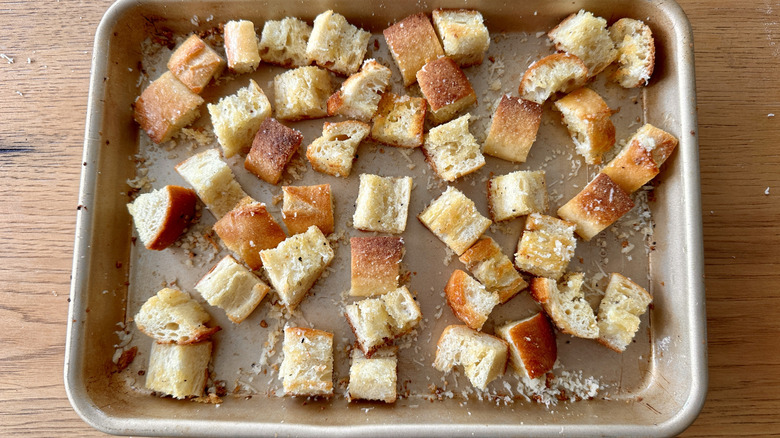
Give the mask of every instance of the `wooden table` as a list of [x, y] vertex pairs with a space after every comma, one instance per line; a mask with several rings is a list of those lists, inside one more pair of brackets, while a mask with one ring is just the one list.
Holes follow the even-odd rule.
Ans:
[[[777, 1], [683, 0], [682, 4], [692, 23], [695, 39], [704, 225], [710, 377], [708, 397], [702, 414], [684, 436], [780, 435], [780, 241], [780, 34], [780, 5]], [[74, 229], [93, 38], [98, 22], [112, 0], [27, 2], [0, 0], [0, 52], [14, 60], [0, 59], [0, 281], [0, 435], [29, 434], [45, 436], [86, 436], [98, 435], [74, 413], [65, 394], [62, 371]]]

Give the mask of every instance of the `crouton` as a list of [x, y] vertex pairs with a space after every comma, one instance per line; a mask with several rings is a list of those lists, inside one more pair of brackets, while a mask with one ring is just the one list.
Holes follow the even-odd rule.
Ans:
[[539, 303], [558, 329], [565, 333], [578, 337], [590, 339], [596, 339], [599, 335], [599, 328], [592, 308], [585, 298], [582, 287], [584, 278], [583, 273], [567, 273], [558, 281], [548, 278], [536, 277], [531, 282], [531, 296]]
[[360, 349], [353, 349], [347, 391], [347, 399], [350, 403], [354, 400], [364, 400], [381, 401], [387, 403], [394, 403], [397, 398], [396, 388], [397, 384], [397, 348], [387, 347], [376, 352], [371, 358], [367, 358]]
[[332, 85], [327, 71], [314, 66], [306, 66], [287, 71], [274, 77], [274, 105], [276, 117], [282, 120], [294, 121], [327, 117], [327, 100], [332, 92]]
[[163, 250], [175, 242], [194, 217], [197, 200], [197, 195], [193, 190], [169, 184], [162, 189], [139, 195], [132, 203], [127, 204], [128, 211], [132, 217], [138, 235], [146, 248], [152, 250]]
[[353, 217], [353, 226], [357, 229], [364, 231], [372, 231], [399, 234], [405, 231], [412, 186], [412, 177], [385, 177], [368, 174], [361, 174], [358, 195], [356, 202], [356, 210]]
[[509, 322], [496, 330], [497, 334], [506, 341], [509, 346], [510, 356], [510, 362], [517, 373], [521, 376], [533, 379], [541, 378], [551, 371], [557, 359], [557, 347], [555, 333], [552, 325], [544, 313], [540, 312], [535, 315], [520, 321]]
[[167, 64], [168, 70], [194, 93], [199, 94], [213, 78], [218, 77], [227, 63], [219, 54], [196, 35], [192, 34], [173, 52]]
[[495, 306], [499, 304], [499, 298], [497, 292], [487, 291], [484, 286], [465, 272], [461, 270], [455, 270], [452, 274], [445, 288], [446, 300], [456, 317], [465, 323], [471, 328], [477, 330], [481, 330], [489, 315]]
[[661, 166], [677, 147], [678, 141], [674, 136], [650, 124], [646, 124], [639, 129], [628, 141], [626, 145], [614, 159], [600, 171], [607, 175], [627, 193], [632, 193], [654, 178], [660, 171]]
[[555, 279], [561, 278], [573, 255], [576, 245], [576, 241], [574, 236], [575, 224], [556, 218], [536, 213], [532, 213], [527, 217], [524, 230], [518, 243], [518, 247], [515, 256], [515, 265], [520, 269], [533, 275]]
[[220, 157], [219, 149], [211, 149], [193, 156], [178, 164], [175, 169], [195, 190], [199, 197], [217, 219], [222, 217], [243, 199], [248, 196], [234, 179], [234, 175], [231, 169]]
[[497, 293], [500, 305], [506, 302], [528, 286], [526, 282], [515, 269], [509, 257], [504, 254], [499, 246], [492, 238], [486, 236], [481, 238], [460, 256], [459, 260], [464, 263], [473, 276], [484, 285], [487, 291]]
[[639, 318], [647, 309], [652, 300], [652, 296], [643, 288], [629, 279], [617, 273], [612, 273], [604, 296], [600, 304], [598, 312], [599, 342], [617, 352], [623, 352], [631, 342], [639, 328], [641, 322]]
[[482, 14], [476, 10], [460, 9], [434, 9], [432, 14], [433, 23], [442, 42], [444, 52], [461, 66], [464, 67], [481, 64], [490, 43], [490, 39], [487, 27], [484, 24]]
[[254, 137], [264, 120], [271, 116], [271, 104], [263, 91], [254, 80], [250, 79], [249, 85], [238, 90], [235, 94], [221, 98], [217, 104], [207, 104], [216, 135], [223, 150], [223, 155], [228, 158], [240, 152], [246, 152], [250, 147]]
[[211, 358], [212, 342], [200, 342], [202, 343], [182, 345], [153, 343], [149, 358], [149, 364], [146, 371], [145, 388], [160, 394], [169, 395], [177, 399], [203, 396], [208, 377], [208, 365]]
[[326, 236], [334, 232], [334, 222], [333, 205], [330, 184], [311, 186], [283, 186], [283, 195], [282, 219], [291, 235], [305, 232], [311, 226], [315, 224]]
[[384, 30], [383, 34], [392, 55], [402, 75], [406, 87], [417, 81], [416, 73], [429, 61], [444, 56], [444, 51], [429, 19], [424, 13], [418, 13], [407, 17]]
[[381, 96], [386, 90], [390, 84], [391, 70], [373, 59], [369, 59], [364, 62], [359, 72], [348, 77], [342, 84], [339, 90], [328, 99], [327, 106], [329, 116], [340, 115], [366, 122], [371, 120], [377, 110]]
[[609, 34], [618, 51], [617, 60], [619, 67], [609, 78], [613, 81], [618, 83], [625, 88], [634, 88], [647, 85], [654, 70], [655, 54], [654, 38], [650, 29], [643, 21], [627, 18], [622, 18], [613, 24], [609, 30]]
[[147, 134], [152, 141], [158, 144], [167, 141], [183, 127], [188, 125], [200, 116], [199, 107], [205, 102], [200, 96], [192, 92], [187, 86], [182, 83], [170, 72], [166, 72], [150, 84], [135, 101], [133, 105], [134, 119]]
[[615, 143], [615, 127], [610, 119], [612, 112], [602, 98], [595, 92], [588, 88], [580, 88], [555, 102], [554, 106], [561, 114], [576, 148], [577, 153], [583, 156], [587, 164], [601, 164], [603, 154], [611, 149]]
[[525, 162], [529, 152], [536, 139], [537, 133], [541, 122], [542, 108], [539, 104], [520, 98], [504, 95], [501, 99], [493, 114], [488, 134], [483, 146], [483, 152], [488, 155], [518, 163]]
[[503, 340], [491, 335], [474, 330], [464, 325], [450, 325], [444, 329], [438, 341], [435, 359], [433, 365], [438, 371], [449, 372], [454, 366], [459, 365], [463, 366], [465, 374], [473, 386], [484, 391], [490, 382], [504, 374], [508, 356], [508, 346]]
[[570, 15], [548, 33], [548, 37], [554, 44], [558, 51], [570, 53], [580, 58], [587, 66], [589, 78], [595, 76], [612, 63], [617, 57], [618, 53], [607, 29], [607, 21], [603, 18], [594, 16], [593, 14], [581, 9], [578, 13]]
[[263, 27], [259, 48], [259, 53], [262, 61], [279, 65], [288, 68], [301, 67], [310, 65], [312, 61], [306, 54], [306, 47], [312, 31], [312, 27], [302, 20], [291, 17], [287, 17], [281, 20], [272, 20], [266, 21]]
[[452, 59], [448, 57], [444, 57], [428, 61], [417, 73], [417, 80], [423, 95], [430, 106], [430, 119], [435, 124], [440, 124], [451, 120], [460, 112], [471, 105], [477, 103], [477, 97], [467, 77]]
[[422, 146], [424, 138], [424, 127], [427, 105], [425, 99], [407, 96], [401, 96], [388, 92], [383, 94], [378, 104], [378, 108], [373, 120], [373, 126], [371, 132], [372, 139], [385, 144], [398, 147], [413, 148]]
[[261, 60], [258, 48], [258, 41], [254, 25], [251, 21], [243, 20], [229, 21], [224, 25], [224, 44], [227, 60], [228, 68], [237, 73], [246, 73], [254, 71], [258, 66]]
[[256, 133], [250, 150], [244, 162], [244, 167], [261, 179], [271, 184], [277, 184], [281, 178], [285, 167], [297, 152], [303, 140], [303, 133], [279, 123], [276, 119], [269, 117], [264, 120]]
[[148, 299], [142, 306], [134, 318], [136, 325], [141, 332], [153, 338], [159, 343], [167, 343], [188, 344], [200, 342], [208, 339], [215, 333], [220, 330], [219, 326], [210, 327], [206, 324], [212, 319], [204, 308], [187, 293], [174, 289], [164, 288]]
[[449, 182], [453, 181], [462, 176], [475, 172], [485, 165], [485, 159], [476, 140], [469, 130], [469, 124], [470, 114], [466, 114], [454, 120], [430, 129], [426, 137], [422, 148], [426, 161], [439, 177]]
[[518, 91], [522, 98], [542, 105], [549, 97], [558, 92], [567, 93], [583, 86], [588, 78], [588, 69], [579, 57], [574, 55], [562, 53], [557, 53], [543, 58], [531, 64], [523, 75]]
[[371, 34], [348, 23], [344, 16], [329, 10], [320, 14], [315, 18], [313, 28], [306, 49], [306, 55], [322, 67], [339, 74], [350, 75], [358, 71], [366, 52], [369, 39]]
[[368, 136], [371, 127], [366, 123], [355, 120], [349, 120], [335, 123], [324, 122], [322, 136], [316, 139], [307, 147], [306, 156], [315, 171], [339, 177], [348, 177], [355, 159], [358, 147], [363, 140]]
[[558, 209], [557, 213], [559, 217], [576, 225], [576, 231], [578, 235], [587, 241], [616, 221], [633, 208], [634, 204], [629, 195], [607, 175], [600, 172], [581, 192]]
[[282, 381], [285, 394], [295, 396], [320, 396], [329, 397], [333, 395], [333, 334], [320, 330], [302, 327], [289, 327], [284, 329], [283, 352], [284, 356], [279, 371], [279, 376]]
[[228, 254], [216, 265], [196, 284], [195, 288], [210, 305], [223, 309], [231, 321], [238, 324], [247, 318], [256, 308], [270, 290], [270, 287]]
[[280, 243], [285, 240], [287, 236], [268, 211], [264, 203], [256, 202], [250, 198], [246, 198], [240, 204], [227, 213], [214, 224], [213, 228], [228, 249], [237, 254], [253, 271], [262, 268], [262, 261], [259, 254], [261, 250], [274, 248]]
[[398, 288], [400, 273], [400, 263], [403, 256], [404, 248], [403, 238], [397, 237], [373, 236], [369, 237], [354, 237], [350, 238], [351, 256], [351, 283], [350, 296], [378, 296], [394, 290]]
[[436, 236], [458, 255], [462, 254], [488, 229], [492, 222], [480, 214], [474, 203], [461, 192], [450, 185], [445, 192], [428, 206], [417, 218]]
[[489, 210], [492, 220], [497, 222], [509, 220], [533, 213], [545, 213], [549, 206], [548, 196], [545, 179], [545, 171], [516, 171], [508, 174], [494, 177], [489, 180], [487, 193]]
[[345, 316], [358, 342], [359, 347], [369, 359], [379, 348], [408, 333], [418, 324], [422, 317], [419, 306], [410, 292], [406, 287], [400, 287], [377, 298], [367, 298], [345, 306]]

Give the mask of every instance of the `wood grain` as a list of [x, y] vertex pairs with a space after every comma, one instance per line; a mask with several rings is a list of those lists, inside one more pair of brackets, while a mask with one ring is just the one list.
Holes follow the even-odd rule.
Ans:
[[[780, 436], [780, 259], [780, 21], [780, 5], [774, 0], [735, 2], [728, 0], [685, 0], [681, 3], [693, 26], [695, 38], [707, 298], [710, 382], [704, 411], [683, 436]], [[22, 434], [37, 436], [100, 436], [74, 413], [65, 394], [62, 371], [75, 218], [92, 47], [95, 29], [110, 0], [53, 2], [0, 0], [0, 52], [14, 59], [12, 64], [0, 58], [0, 237], [3, 244], [0, 254], [0, 391], [0, 429], [3, 435]]]

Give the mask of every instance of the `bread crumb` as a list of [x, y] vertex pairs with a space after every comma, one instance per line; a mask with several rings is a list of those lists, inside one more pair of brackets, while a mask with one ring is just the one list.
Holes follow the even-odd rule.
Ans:
[[764, 192], [764, 195], [767, 195], [767, 197], [770, 193], [770, 187], [767, 187]]
[[774, 117], [775, 115], [774, 113], [771, 113], [767, 114], [767, 117]]

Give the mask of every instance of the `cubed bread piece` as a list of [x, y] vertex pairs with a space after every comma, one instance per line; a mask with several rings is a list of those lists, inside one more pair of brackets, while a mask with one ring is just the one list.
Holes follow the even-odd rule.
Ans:
[[607, 21], [603, 18], [594, 16], [593, 14], [581, 9], [578, 13], [570, 15], [548, 33], [548, 36], [558, 51], [574, 54], [584, 62], [588, 69], [589, 78], [595, 76], [612, 63], [617, 57], [618, 53], [607, 29]]
[[461, 270], [455, 270], [452, 274], [445, 288], [446, 300], [456, 317], [473, 329], [480, 330], [488, 318], [494, 307], [499, 304], [499, 298], [497, 292], [487, 291], [484, 286], [465, 272]]
[[580, 193], [558, 209], [557, 213], [559, 217], [576, 225], [576, 231], [579, 236], [587, 241], [616, 221], [633, 208], [634, 204], [629, 195], [604, 173], [599, 173]]
[[458, 118], [429, 130], [422, 148], [426, 160], [439, 177], [447, 181], [451, 182], [462, 176], [475, 172], [485, 165], [485, 159], [481, 152], [480, 147], [473, 135], [469, 131], [469, 124], [470, 114], [466, 114]]
[[338, 115], [367, 122], [371, 119], [377, 111], [381, 96], [387, 89], [390, 83], [391, 70], [373, 59], [369, 59], [364, 62], [359, 72], [348, 77], [342, 84], [339, 90], [328, 99], [327, 108], [329, 116]]
[[350, 238], [351, 256], [351, 283], [350, 296], [378, 296], [397, 289], [400, 275], [400, 264], [404, 251], [403, 239], [399, 237], [373, 236], [369, 237], [354, 237]]
[[566, 269], [574, 253], [576, 242], [574, 235], [576, 225], [570, 222], [549, 216], [536, 213], [532, 213], [526, 219], [524, 230], [520, 239], [515, 257], [515, 265], [520, 269], [533, 275], [555, 279], [559, 279]]
[[392, 332], [395, 337], [400, 337], [412, 331], [422, 318], [421, 310], [415, 298], [409, 290], [404, 286], [380, 296], [385, 304], [386, 309], [392, 320]]
[[333, 90], [329, 75], [326, 71], [315, 66], [306, 66], [287, 71], [274, 77], [274, 104], [276, 117], [283, 120], [294, 121], [327, 117], [327, 101]]
[[545, 179], [545, 171], [517, 171], [491, 178], [488, 183], [488, 205], [492, 220], [498, 222], [512, 219], [533, 213], [545, 213], [549, 207], [548, 196]]
[[324, 122], [322, 136], [316, 139], [307, 148], [306, 155], [314, 170], [338, 177], [348, 177], [351, 171], [352, 166], [359, 144], [368, 136], [371, 127], [366, 123], [354, 120], [349, 120], [341, 122], [333, 123]]
[[297, 152], [303, 140], [303, 135], [298, 131], [281, 124], [275, 118], [268, 117], [263, 121], [254, 137], [251, 148], [244, 162], [244, 167], [264, 181], [273, 184], [277, 184], [281, 178], [285, 167]]
[[199, 94], [213, 78], [218, 77], [225, 67], [226, 62], [219, 54], [196, 35], [192, 34], [175, 50], [169, 59], [167, 67], [174, 76], [194, 93]]
[[159, 394], [169, 395], [177, 399], [203, 396], [208, 377], [208, 364], [211, 358], [212, 342], [200, 342], [202, 343], [183, 345], [154, 343], [151, 349], [144, 387]]
[[135, 101], [133, 105], [134, 119], [147, 134], [153, 142], [158, 144], [167, 141], [183, 127], [188, 125], [200, 116], [199, 107], [204, 101], [200, 96], [194, 93], [185, 85], [175, 78], [171, 72], [167, 71], [150, 84]]
[[401, 96], [388, 92], [383, 94], [378, 104], [378, 109], [373, 121], [373, 126], [371, 132], [371, 138], [379, 142], [393, 146], [409, 148], [414, 148], [422, 145], [424, 137], [424, 127], [427, 104], [425, 99], [407, 96]]
[[493, 114], [487, 137], [484, 143], [484, 153], [495, 157], [514, 162], [521, 163], [525, 162], [529, 152], [536, 139], [537, 133], [541, 122], [542, 108], [540, 104], [520, 98], [504, 95], [501, 99]]
[[321, 67], [343, 75], [349, 75], [358, 71], [366, 52], [369, 39], [371, 34], [348, 23], [344, 16], [329, 10], [320, 14], [315, 18], [312, 31], [306, 47], [306, 55]]
[[350, 368], [349, 383], [347, 389], [347, 401], [359, 400], [381, 401], [387, 403], [395, 403], [397, 396], [396, 388], [397, 382], [397, 348], [388, 347], [378, 350], [371, 358], [366, 358], [360, 349], [352, 349], [352, 362]]
[[557, 348], [556, 339], [553, 327], [546, 315], [542, 312], [520, 321], [509, 322], [496, 330], [497, 334], [509, 344], [510, 362], [519, 375], [532, 379], [544, 377], [547, 372], [551, 371], [557, 359]]
[[587, 164], [601, 164], [603, 154], [611, 149], [615, 143], [615, 127], [610, 119], [612, 112], [604, 100], [594, 91], [588, 88], [580, 88], [555, 102], [555, 108], [561, 112], [563, 120], [575, 145], [577, 153], [583, 156]]
[[466, 265], [467, 269], [484, 285], [487, 291], [497, 293], [500, 305], [506, 302], [528, 286], [526, 282], [515, 269], [509, 257], [504, 254], [499, 246], [492, 238], [485, 236], [480, 239], [460, 256], [459, 260]]
[[212, 327], [206, 326], [211, 318], [201, 305], [187, 293], [174, 289], [164, 288], [145, 302], [134, 318], [136, 325], [141, 332], [153, 338], [159, 343], [170, 343], [185, 344], [196, 343], [208, 339], [221, 328], [217, 326]]
[[146, 248], [152, 250], [162, 250], [174, 243], [190, 223], [195, 214], [195, 209], [197, 201], [197, 195], [193, 190], [173, 185], [168, 185], [161, 189], [140, 195], [131, 203], [127, 204], [128, 211], [132, 217], [138, 235]]
[[247, 151], [250, 147], [254, 137], [264, 120], [271, 116], [271, 104], [263, 91], [254, 80], [250, 79], [248, 86], [240, 89], [234, 94], [221, 98], [217, 104], [207, 104], [215, 132], [222, 148], [226, 159], [238, 153]]
[[249, 198], [245, 199], [215, 223], [213, 228], [228, 249], [235, 253], [253, 270], [258, 270], [263, 266], [259, 251], [277, 247], [287, 236], [268, 211], [264, 203], [256, 202]]
[[523, 98], [542, 105], [552, 94], [559, 92], [567, 93], [584, 85], [588, 78], [588, 69], [581, 59], [574, 55], [565, 53], [557, 53], [543, 58], [531, 64], [523, 75], [518, 92]]
[[629, 279], [618, 273], [612, 273], [604, 296], [600, 304], [598, 312], [599, 342], [617, 352], [622, 352], [630, 344], [639, 328], [640, 322], [639, 318], [647, 309], [652, 300], [652, 296], [643, 288]]
[[312, 61], [306, 54], [306, 48], [313, 28], [299, 18], [287, 17], [281, 20], [272, 20], [266, 21], [263, 27], [259, 48], [259, 53], [262, 61], [279, 65], [289, 68], [308, 66]]
[[481, 64], [485, 53], [489, 47], [490, 41], [488, 30], [484, 24], [482, 14], [476, 10], [460, 9], [435, 9], [432, 13], [433, 23], [442, 42], [444, 52], [462, 67]]
[[333, 393], [333, 334], [328, 332], [315, 329], [300, 327], [289, 327], [284, 330], [283, 352], [284, 356], [279, 371], [285, 394], [296, 396], [321, 396], [330, 397]]
[[394, 339], [404, 335], [412, 331], [422, 318], [421, 310], [410, 291], [405, 287], [400, 287], [377, 298], [368, 298], [345, 306], [345, 315], [362, 351], [370, 358], [378, 348], [389, 343]]
[[609, 34], [618, 51], [617, 60], [619, 67], [609, 78], [625, 88], [634, 88], [647, 85], [654, 69], [655, 53], [654, 39], [650, 28], [643, 21], [627, 18], [622, 18], [613, 24], [609, 29]]
[[326, 236], [334, 232], [334, 218], [330, 184], [312, 186], [283, 186], [283, 195], [282, 219], [291, 235], [303, 233], [312, 225], [317, 226]]
[[358, 196], [356, 202], [356, 210], [353, 216], [353, 226], [357, 229], [364, 231], [372, 231], [399, 234], [405, 231], [412, 186], [412, 177], [385, 177], [369, 174], [361, 174]]
[[384, 30], [383, 34], [392, 55], [402, 75], [405, 87], [412, 84], [417, 80], [416, 73], [429, 61], [445, 55], [441, 45], [429, 18], [423, 13], [418, 13], [407, 17]]
[[224, 24], [224, 45], [229, 69], [237, 73], [246, 73], [254, 71], [258, 66], [261, 60], [258, 47], [258, 41], [254, 25], [251, 21], [243, 20], [229, 21]]
[[265, 250], [260, 252], [263, 266], [271, 284], [278, 294], [282, 303], [288, 308], [292, 310], [302, 301], [306, 294], [333, 259], [334, 253], [328, 241], [318, 227], [312, 225], [305, 233], [297, 234], [288, 238], [273, 249]]
[[580, 273], [567, 273], [558, 281], [548, 278], [537, 277], [531, 280], [531, 296], [539, 303], [558, 329], [565, 333], [578, 337], [590, 339], [596, 339], [599, 335], [599, 329], [593, 309], [585, 298], [583, 289], [584, 275]]
[[195, 288], [210, 305], [223, 309], [231, 321], [235, 323], [240, 323], [252, 313], [269, 291], [271, 288], [245, 267], [237, 262], [231, 255], [226, 256], [216, 265], [196, 284]]
[[494, 336], [474, 330], [464, 325], [449, 325], [442, 333], [438, 341], [435, 359], [433, 365], [438, 371], [449, 372], [454, 366], [459, 365], [463, 366], [465, 374], [473, 386], [484, 391], [489, 383], [502, 375], [505, 371], [508, 355], [508, 346], [504, 341]]
[[233, 173], [229, 166], [220, 158], [220, 153], [218, 149], [210, 149], [189, 158], [176, 166], [177, 171], [195, 190], [199, 197], [217, 219], [222, 217], [243, 199], [248, 196], [236, 181]]
[[417, 218], [436, 236], [458, 255], [463, 254], [488, 228], [492, 222], [480, 214], [474, 203], [461, 192], [450, 185], [445, 192], [428, 206]]
[[460, 112], [477, 101], [476, 95], [469, 80], [453, 60], [448, 56], [428, 61], [417, 73], [417, 79], [421, 90], [430, 107], [429, 115], [433, 124], [440, 124], [451, 120]]
[[600, 171], [607, 175], [627, 193], [633, 193], [656, 176], [660, 171], [660, 167], [672, 153], [678, 144], [678, 140], [672, 135], [650, 124], [646, 124], [639, 129], [628, 141], [626, 145], [614, 159]]

